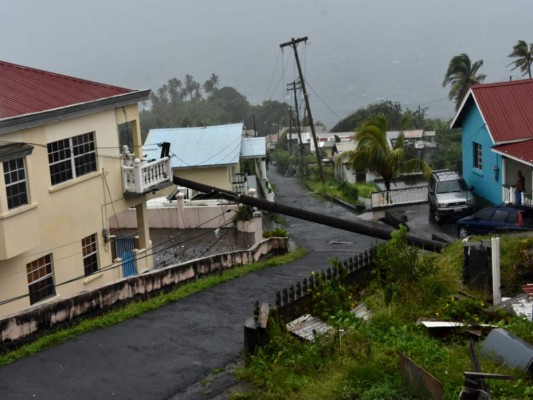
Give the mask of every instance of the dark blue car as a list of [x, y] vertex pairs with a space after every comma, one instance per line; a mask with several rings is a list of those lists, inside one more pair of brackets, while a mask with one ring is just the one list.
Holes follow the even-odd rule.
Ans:
[[473, 234], [478, 234], [482, 235], [494, 232], [504, 232], [508, 231], [533, 229], [533, 209], [526, 207], [521, 207], [508, 205], [506, 206], [495, 206], [482, 209], [470, 216], [461, 219], [457, 221], [457, 230], [459, 237], [464, 238]]

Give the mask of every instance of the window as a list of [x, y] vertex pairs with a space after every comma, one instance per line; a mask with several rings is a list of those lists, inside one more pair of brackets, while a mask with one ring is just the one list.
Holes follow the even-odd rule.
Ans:
[[8, 209], [12, 209], [23, 205], [28, 204], [28, 194], [24, 158], [23, 157], [3, 162], [4, 178], [8, 205]]
[[127, 145], [130, 152], [134, 152], [133, 134], [135, 129], [134, 125], [134, 121], [128, 121], [130, 122], [123, 123], [118, 125], [119, 143], [120, 147], [120, 151], [122, 151], [122, 146]]
[[52, 186], [75, 178], [76, 178], [97, 170], [94, 132], [88, 133], [50, 143], [47, 146]]
[[82, 239], [82, 248], [84, 268], [85, 276], [89, 276], [98, 270], [98, 264], [97, 241], [97, 236], [98, 235], [94, 234]]
[[55, 288], [52, 267], [52, 258], [50, 254], [27, 264], [27, 275], [29, 287], [30, 300], [30, 304], [33, 304], [47, 298], [55, 295]]
[[482, 145], [478, 143], [474, 143], [473, 152], [474, 150], [473, 159], [473, 163], [475, 168], [482, 170]]

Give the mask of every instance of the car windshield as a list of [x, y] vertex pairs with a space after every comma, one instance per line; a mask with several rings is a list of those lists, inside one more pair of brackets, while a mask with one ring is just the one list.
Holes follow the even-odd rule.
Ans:
[[467, 191], [468, 189], [466, 183], [463, 179], [459, 179], [457, 180], [443, 181], [438, 184], [436, 192], [439, 193], [447, 193], [452, 192]]

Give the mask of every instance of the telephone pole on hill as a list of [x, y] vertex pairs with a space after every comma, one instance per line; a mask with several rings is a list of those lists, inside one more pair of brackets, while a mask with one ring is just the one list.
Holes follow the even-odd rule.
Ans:
[[302, 87], [308, 117], [316, 153], [317, 160], [322, 186], [325, 183], [321, 157], [320, 154], [320, 150], [316, 136], [312, 115], [310, 107], [304, 79], [299, 58], [297, 50], [297, 44], [301, 42], [306, 42], [308, 38], [306, 37], [296, 39], [292, 38], [291, 41], [284, 43], [280, 44], [280, 48], [291, 46], [293, 49], [298, 70], [300, 78], [300, 82]]

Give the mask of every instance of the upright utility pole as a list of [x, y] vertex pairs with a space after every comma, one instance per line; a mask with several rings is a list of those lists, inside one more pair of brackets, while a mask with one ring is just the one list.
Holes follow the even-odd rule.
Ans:
[[288, 84], [287, 83], [288, 89], [286, 90], [290, 90], [294, 91], [295, 112], [296, 114], [296, 129], [298, 137], [299, 145], [299, 150], [300, 156], [303, 156], [303, 144], [301, 134], [301, 130], [299, 114], [299, 110], [297, 98], [297, 92], [296, 90], [302, 88], [296, 86], [300, 83], [298, 82], [293, 82]]
[[317, 161], [319, 169], [320, 177], [323, 186], [325, 182], [320, 153], [320, 149], [318, 146], [318, 142], [316, 136], [312, 115], [310, 107], [304, 79], [299, 58], [296, 45], [301, 42], [306, 42], [308, 38], [306, 37], [296, 39], [292, 38], [290, 42], [280, 44], [280, 49], [289, 46], [293, 48], [294, 52], [301, 83], [309, 121], [310, 126], [316, 153]]
[[290, 154], [292, 157], [292, 144], [291, 146], [292, 130], [292, 109], [290, 105], [289, 107], [289, 136], [288, 145]]

